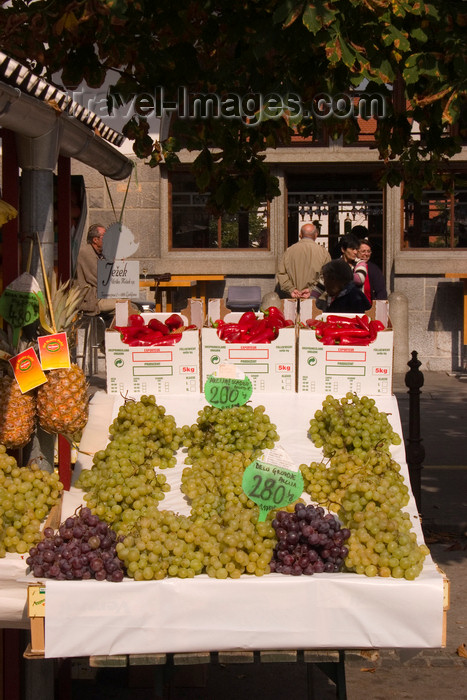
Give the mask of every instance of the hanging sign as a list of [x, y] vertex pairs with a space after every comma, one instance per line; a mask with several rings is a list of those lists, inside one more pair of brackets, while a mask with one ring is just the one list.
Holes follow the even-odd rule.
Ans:
[[47, 381], [47, 377], [43, 371], [35, 350], [31, 347], [20, 353], [9, 360], [14, 372], [14, 375], [19, 385], [21, 392], [24, 393], [39, 386]]
[[98, 298], [140, 299], [139, 278], [139, 261], [119, 260], [111, 261], [101, 258], [98, 262], [98, 273], [97, 294]]
[[66, 331], [54, 334], [39, 337], [38, 342], [41, 365], [43, 370], [66, 368], [70, 368], [70, 358]]
[[18, 342], [21, 329], [39, 319], [39, 301], [38, 297], [44, 299], [38, 283], [36, 279], [28, 273], [23, 273], [9, 285], [5, 289], [0, 298], [0, 315], [9, 323], [13, 330], [13, 337], [12, 342], [15, 347]]

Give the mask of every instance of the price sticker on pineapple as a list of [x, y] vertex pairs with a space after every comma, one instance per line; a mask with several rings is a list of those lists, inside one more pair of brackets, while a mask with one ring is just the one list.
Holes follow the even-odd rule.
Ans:
[[265, 521], [269, 511], [286, 506], [298, 499], [304, 490], [304, 482], [300, 471], [292, 471], [286, 468], [255, 460], [246, 469], [243, 476], [242, 485], [243, 490], [250, 500], [256, 503], [260, 507], [259, 522]]

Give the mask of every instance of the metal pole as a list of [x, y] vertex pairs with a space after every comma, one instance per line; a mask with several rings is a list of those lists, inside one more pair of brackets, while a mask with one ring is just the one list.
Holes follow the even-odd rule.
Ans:
[[409, 390], [409, 430], [408, 439], [406, 442], [406, 451], [409, 474], [412, 490], [416, 503], [418, 511], [421, 512], [421, 477], [422, 465], [425, 455], [425, 451], [420, 434], [420, 390], [424, 383], [424, 378], [423, 373], [418, 369], [421, 365], [416, 351], [411, 351], [412, 359], [407, 363], [410, 369], [405, 376], [405, 383]]

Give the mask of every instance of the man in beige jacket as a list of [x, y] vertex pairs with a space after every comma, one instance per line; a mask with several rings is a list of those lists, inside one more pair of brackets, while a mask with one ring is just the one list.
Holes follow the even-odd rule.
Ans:
[[329, 252], [322, 246], [315, 242], [319, 232], [313, 223], [307, 223], [301, 227], [299, 241], [288, 248], [282, 258], [277, 271], [277, 282], [283, 294], [298, 299], [305, 299], [310, 297], [315, 286], [319, 280], [322, 266], [331, 260]]

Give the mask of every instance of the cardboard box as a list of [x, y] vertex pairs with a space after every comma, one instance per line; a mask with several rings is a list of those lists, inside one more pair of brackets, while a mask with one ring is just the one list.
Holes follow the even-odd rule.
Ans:
[[[206, 380], [220, 364], [228, 363], [236, 365], [251, 380], [254, 393], [296, 392], [296, 326], [280, 329], [278, 338], [270, 343], [251, 344], [229, 343], [219, 339], [216, 328], [210, 327], [203, 327], [201, 333], [202, 359], [202, 379], [201, 390], [203, 390]], [[235, 322], [241, 317], [242, 312], [231, 312], [226, 308], [223, 299], [211, 299], [208, 303], [208, 319], [213, 322], [218, 319]], [[296, 300], [284, 300], [283, 310], [285, 317], [296, 322]]]
[[44, 629], [45, 607], [45, 586], [42, 584], [32, 584], [28, 586], [28, 615], [30, 619], [31, 640], [30, 647], [31, 654], [43, 654], [45, 647], [45, 633]]
[[[106, 331], [105, 338], [107, 394], [124, 394], [128, 392], [133, 395], [175, 393], [191, 393], [200, 391], [201, 368], [200, 363], [200, 328], [202, 324], [202, 300], [192, 299], [188, 308], [179, 313], [185, 325], [195, 324], [197, 329], [184, 331], [180, 342], [167, 346], [159, 346], [133, 347], [123, 343], [118, 332], [112, 328]], [[153, 317], [163, 321], [169, 317], [171, 313], [142, 313], [146, 323]]]
[[[387, 302], [376, 302], [366, 314], [371, 318], [381, 320], [387, 329], [379, 332], [375, 341], [367, 346], [354, 346], [324, 345], [318, 341], [314, 330], [307, 328], [300, 328], [298, 338], [298, 369], [297, 392], [312, 392], [342, 396], [349, 391], [354, 392], [359, 395], [391, 395], [392, 391], [394, 334], [389, 319]], [[321, 315], [326, 316], [313, 304], [309, 307], [302, 302], [301, 321]], [[355, 316], [355, 314], [338, 314], [345, 316]]]

